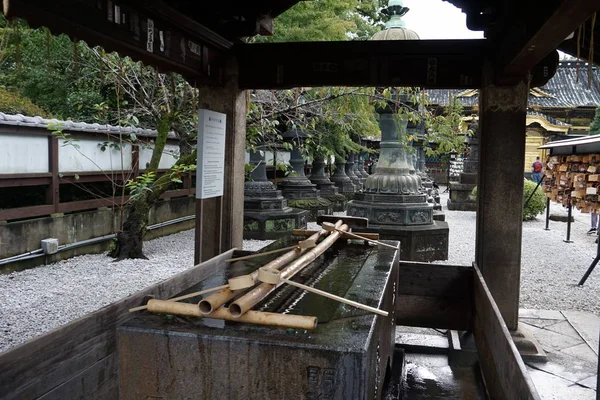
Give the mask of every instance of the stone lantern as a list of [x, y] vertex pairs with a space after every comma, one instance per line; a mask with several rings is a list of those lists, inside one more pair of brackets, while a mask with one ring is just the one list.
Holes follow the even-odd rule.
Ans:
[[260, 147], [255, 151], [250, 151], [250, 164], [253, 168], [249, 179], [244, 185], [244, 239], [276, 239], [290, 234], [293, 229], [304, 229], [307, 225], [308, 211], [289, 207], [287, 201], [271, 182], [267, 179], [264, 147]]
[[[364, 181], [363, 191], [355, 195], [355, 200], [348, 203], [348, 215], [369, 218], [369, 229], [379, 233], [382, 239], [400, 240], [401, 244], [401, 260], [424, 261], [443, 260], [448, 258], [448, 224], [442, 221], [433, 221], [433, 205], [427, 201], [427, 194], [422, 186], [420, 177], [416, 174], [411, 152], [407, 152], [404, 143], [407, 139], [408, 119], [399, 113], [399, 107], [390, 101], [387, 106], [378, 110], [380, 127], [382, 135], [380, 150], [379, 162], [373, 174]], [[374, 35], [373, 40], [396, 40], [419, 39], [417, 34], [405, 28], [401, 17], [409, 11], [403, 4], [402, 0], [390, 0], [386, 13], [392, 17], [386, 24], [386, 29]], [[402, 97], [405, 105], [409, 98], [399, 93], [395, 97]], [[416, 129], [413, 124], [410, 129]]]
[[355, 173], [355, 154], [349, 153], [346, 158], [345, 169], [346, 174], [351, 180], [355, 188], [356, 193], [362, 189], [362, 180]]
[[326, 174], [325, 169], [326, 165], [324, 157], [321, 155], [314, 155], [312, 163], [312, 172], [310, 177], [310, 181], [315, 184], [320, 191], [321, 196], [325, 198], [331, 202], [333, 207], [333, 211], [341, 212], [346, 210], [347, 200], [345, 196], [339, 193], [339, 190]]
[[479, 156], [479, 124], [474, 116], [470, 128], [472, 132], [472, 136], [468, 136], [466, 140], [469, 147], [469, 152], [464, 164], [463, 172], [459, 176], [458, 182], [449, 182], [449, 187], [450, 195], [447, 204], [448, 210], [467, 211], [477, 211], [477, 204], [476, 200], [471, 194], [477, 183]]
[[294, 144], [293, 145], [290, 156], [290, 163], [292, 167], [292, 171], [279, 185], [283, 195], [288, 201], [290, 206], [310, 211], [309, 218], [310, 221], [316, 221], [317, 215], [330, 214], [333, 212], [331, 202], [321, 196], [316, 184], [313, 183], [306, 177], [304, 169], [305, 165], [305, 160], [302, 154], [301, 149], [303, 142], [307, 135], [304, 131], [297, 129], [292, 129], [287, 131], [282, 135], [284, 140]]
[[336, 168], [334, 173], [330, 179], [336, 186], [341, 194], [342, 194], [348, 198], [353, 198], [356, 188], [351, 179], [345, 172], [346, 162], [342, 159], [336, 159], [335, 164]]
[[[355, 163], [357, 167], [357, 172], [358, 170], [357, 176], [363, 177], [362, 178], [363, 183], [369, 175], [365, 169], [364, 166], [365, 157], [368, 153], [364, 152], [366, 151], [362, 151], [357, 154], [357, 159], [356, 157]], [[364, 142], [361, 139], [360, 144], [364, 146]]]

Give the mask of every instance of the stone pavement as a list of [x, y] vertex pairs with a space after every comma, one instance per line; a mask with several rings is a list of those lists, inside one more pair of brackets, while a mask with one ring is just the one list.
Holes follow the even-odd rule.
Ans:
[[598, 357], [600, 322], [600, 318], [592, 314], [578, 311], [564, 311], [521, 309], [519, 315], [521, 329], [529, 330], [537, 340], [547, 354], [547, 362], [526, 361], [530, 375], [540, 395], [545, 400], [562, 399], [592, 400], [596, 398], [596, 387], [598, 367]]
[[[529, 331], [547, 354], [547, 362], [525, 360], [530, 375], [540, 395], [543, 400], [596, 400], [596, 386], [598, 367], [598, 353], [600, 326], [600, 318], [589, 312], [520, 309], [520, 330]], [[398, 326], [396, 330], [396, 344], [407, 350], [407, 363], [412, 362], [420, 368], [413, 368], [411, 379], [418, 382], [427, 382], [435, 387], [435, 392], [444, 389], [445, 393], [464, 392], [465, 388], [471, 390], [476, 386], [472, 379], [465, 379], [465, 369], [459, 365], [449, 366], [447, 356], [449, 347], [447, 337], [444, 330]], [[430, 379], [429, 375], [443, 376], [444, 373], [452, 375], [455, 379]], [[464, 393], [447, 398], [485, 398], [477, 395], [470, 397]], [[475, 359], [470, 362], [467, 356], [465, 366], [472, 365]]]

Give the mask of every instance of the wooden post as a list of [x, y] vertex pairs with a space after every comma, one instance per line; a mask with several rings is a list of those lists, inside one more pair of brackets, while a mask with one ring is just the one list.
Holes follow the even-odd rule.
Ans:
[[518, 326], [519, 295], [520, 287], [523, 191], [525, 144], [526, 112], [529, 88], [528, 81], [524, 80], [513, 86], [497, 86], [492, 83], [493, 73], [490, 68], [484, 72], [484, 84], [480, 96], [481, 151], [478, 184], [478, 205], [476, 239], [476, 261], [509, 329], [516, 330]]
[[224, 77], [224, 87], [214, 88], [205, 87], [200, 90], [200, 108], [207, 109], [226, 114], [226, 136], [224, 190], [222, 198], [215, 199], [196, 200], [196, 230], [195, 263], [204, 261], [221, 252], [236, 247], [241, 248], [243, 239], [243, 218], [245, 147], [246, 115], [246, 93], [238, 88], [238, 69], [236, 61], [232, 58], [228, 62]]
[[58, 138], [51, 134], [48, 138], [49, 168], [49, 172], [51, 173], [51, 183], [46, 192], [46, 202], [53, 205], [53, 213], [58, 213], [60, 200], [59, 191], [59, 187], [60, 183], [59, 178], [59, 154]]

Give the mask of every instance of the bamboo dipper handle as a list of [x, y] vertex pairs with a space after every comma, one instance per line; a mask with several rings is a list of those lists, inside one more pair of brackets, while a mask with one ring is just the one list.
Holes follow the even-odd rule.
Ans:
[[[201, 291], [191, 293], [170, 299], [164, 301], [170, 301], [174, 302], [194, 297], [219, 290], [229, 287], [229, 284], [228, 284], [220, 286], [211, 288]], [[129, 312], [132, 312], [144, 310], [148, 308], [148, 305], [143, 305], [145, 306], [141, 306], [129, 309]]]
[[240, 257], [225, 260], [225, 262], [230, 263], [232, 262], [245, 260], [259, 257], [263, 256], [277, 253], [291, 250], [299, 248], [297, 244], [293, 246], [285, 247], [286, 248], [277, 249], [265, 252], [258, 253]]
[[298, 283], [281, 277], [281, 272], [277, 270], [263, 267], [264, 268], [259, 269], [258, 279], [265, 283], [272, 284], [276, 284], [280, 281], [299, 288], [333, 300], [353, 306], [383, 316], [388, 316], [388, 312], [346, 299], [321, 290]]
[[382, 310], [372, 307], [350, 300], [343, 298], [321, 290], [298, 283], [287, 279], [282, 278], [281, 280], [288, 284], [310, 292], [320, 295], [339, 302], [343, 303], [380, 315], [387, 317], [389, 313], [386, 311]]
[[323, 222], [321, 226], [324, 230], [331, 231], [336, 231], [341, 232], [346, 236], [348, 236], [363, 240], [381, 245], [387, 247], [397, 250], [398, 248], [395, 246], [390, 245], [377, 240], [375, 240], [346, 231], [340, 231], [340, 229], [335, 225], [331, 223], [327, 222]]
[[345, 232], [346, 235], [352, 237], [381, 245], [390, 248], [397, 250], [398, 248], [395, 246], [384, 243], [380, 241], [375, 240], [349, 232]]

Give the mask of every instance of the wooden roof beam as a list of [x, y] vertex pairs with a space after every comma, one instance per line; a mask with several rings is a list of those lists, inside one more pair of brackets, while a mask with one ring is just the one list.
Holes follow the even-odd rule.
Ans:
[[86, 41], [90, 45], [99, 45], [109, 52], [114, 51], [162, 70], [178, 72], [191, 82], [200, 85], [222, 85], [221, 73], [233, 43], [167, 5], [165, 1], [155, 0], [146, 1], [130, 0], [118, 4], [108, 1], [99, 2], [87, 0], [59, 0], [55, 1], [37, 0], [23, 0], [15, 1], [3, 0], [5, 13], [9, 19], [15, 17], [26, 19], [32, 27], [45, 26], [55, 34], [65, 34], [74, 39]]
[[419, 41], [367, 41], [242, 44], [235, 48], [240, 67], [240, 87], [251, 89], [280, 89], [307, 86], [407, 86], [435, 88], [479, 88], [481, 80], [481, 72], [486, 51], [486, 40], [421, 40]]
[[600, 11], [600, 1], [582, 0], [557, 0], [553, 9], [544, 17], [534, 20], [534, 18], [544, 11], [543, 7], [552, 7], [551, 2], [544, 2], [545, 6], [538, 6], [538, 12], [525, 8], [526, 15], [521, 16], [523, 23], [516, 27], [506, 24], [502, 32], [496, 35], [496, 41], [501, 43], [500, 50], [497, 54], [497, 64], [503, 67], [498, 70], [499, 76], [510, 77], [520, 77], [525, 76], [550, 53], [554, 50], [572, 33], [595, 12]]

